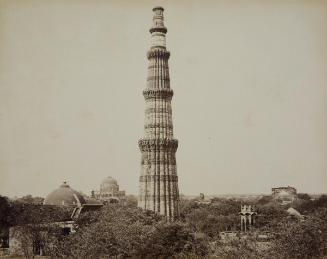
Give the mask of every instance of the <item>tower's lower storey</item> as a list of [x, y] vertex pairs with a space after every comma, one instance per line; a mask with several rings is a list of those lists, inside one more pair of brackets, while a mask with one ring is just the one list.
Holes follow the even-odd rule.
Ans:
[[142, 153], [141, 172], [139, 181], [140, 185], [138, 204], [142, 209], [151, 210], [165, 216], [170, 220], [176, 220], [179, 216], [178, 205], [179, 199], [178, 182], [175, 153], [178, 145], [177, 140], [161, 139], [140, 139], [139, 144]]

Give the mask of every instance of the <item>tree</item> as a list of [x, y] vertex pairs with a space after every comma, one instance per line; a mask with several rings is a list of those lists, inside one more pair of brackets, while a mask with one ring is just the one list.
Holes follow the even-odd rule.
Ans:
[[89, 212], [81, 215], [80, 219], [76, 222], [78, 226], [76, 233], [72, 234], [57, 242], [52, 250], [51, 255], [55, 257], [99, 258], [100, 257], [115, 257], [119, 256], [126, 257], [133, 257], [137, 253], [137, 249], [143, 245], [149, 237], [150, 230], [155, 223], [161, 220], [161, 217], [151, 212], [145, 212], [138, 208], [123, 206], [119, 204], [112, 204], [103, 207], [100, 211]]
[[189, 225], [192, 231], [196, 232], [200, 232], [205, 234], [209, 237], [214, 240], [219, 238], [219, 232], [229, 230], [234, 230], [238, 228], [239, 224], [239, 213], [241, 202], [233, 199], [223, 199], [217, 198], [213, 200], [213, 204], [199, 204], [194, 201], [184, 201], [181, 205], [181, 217], [182, 221]]
[[27, 195], [25, 196], [24, 196], [15, 200], [17, 202], [31, 204], [39, 205], [43, 204], [44, 198], [40, 197], [34, 197], [31, 195]]
[[327, 208], [327, 195], [321, 195], [318, 199], [314, 201], [314, 206], [317, 208], [322, 207]]
[[258, 201], [257, 204], [260, 205], [264, 205], [273, 201], [273, 197], [270, 195], [264, 195], [266, 196], [262, 196]]
[[188, 257], [193, 256], [204, 256], [208, 253], [208, 249], [207, 244], [205, 239], [196, 239], [189, 228], [184, 224], [176, 222], [174, 223], [161, 222], [153, 227], [149, 235], [149, 237], [137, 255], [140, 258], [171, 258], [177, 255], [182, 255]]
[[34, 258], [35, 255], [43, 255], [48, 253], [52, 248], [52, 244], [59, 238], [63, 236], [63, 231], [59, 226], [54, 223], [46, 222], [48, 223], [43, 223], [35, 224], [31, 223], [11, 228], [11, 238], [14, 239], [17, 244], [16, 248], [14, 253], [20, 254], [23, 253], [26, 258]]
[[119, 204], [111, 204], [104, 207], [99, 211], [82, 214], [80, 219], [76, 222], [78, 225], [76, 232], [58, 241], [54, 246], [50, 254], [54, 257], [97, 258], [107, 258], [111, 257], [116, 258], [166, 258], [173, 255], [177, 255], [192, 254], [196, 255], [205, 253], [207, 250], [205, 241], [194, 236], [186, 224], [180, 223], [172, 223], [166, 222], [164, 218], [150, 211], [144, 211], [135, 207], [122, 206]]
[[[327, 231], [326, 218], [322, 219], [317, 217], [308, 217], [306, 220], [298, 222], [299, 221], [284, 221], [279, 225], [278, 234], [275, 241], [272, 249], [273, 253], [280, 258], [321, 258], [327, 255]], [[325, 212], [324, 216], [327, 216], [326, 211]]]
[[299, 200], [294, 203], [295, 207], [300, 213], [304, 214], [309, 215], [315, 212], [315, 210], [322, 208], [327, 208], [327, 195], [321, 195], [318, 199], [314, 200], [306, 199]]
[[42, 252], [47, 253], [56, 239], [60, 238], [63, 234], [63, 230], [57, 223], [70, 219], [70, 214], [71, 212], [69, 208], [53, 206], [36, 205], [18, 202], [12, 202], [11, 205], [10, 218], [12, 219], [11, 223], [11, 237], [17, 241], [20, 244], [19, 249], [15, 252], [19, 253], [22, 252], [26, 258], [34, 257], [35, 254], [39, 254]]
[[1, 196], [0, 197], [0, 247], [8, 247], [9, 234], [10, 220], [11, 209], [10, 204], [7, 197]]
[[268, 230], [272, 231], [277, 228], [276, 227], [279, 222], [287, 217], [288, 215], [284, 207], [283, 206], [276, 203], [268, 203], [262, 206], [258, 205], [257, 208], [257, 213], [255, 226], [256, 228]]
[[260, 259], [264, 258], [264, 253], [261, 252], [258, 246], [258, 244], [256, 240], [253, 236], [248, 236], [245, 238], [239, 238], [230, 240], [226, 242], [219, 241], [215, 243], [215, 245], [214, 254], [216, 258], [232, 259], [236, 258], [241, 259]]
[[311, 199], [310, 195], [309, 195], [306, 193], [298, 193], [297, 196], [298, 199], [306, 200], [310, 200]]

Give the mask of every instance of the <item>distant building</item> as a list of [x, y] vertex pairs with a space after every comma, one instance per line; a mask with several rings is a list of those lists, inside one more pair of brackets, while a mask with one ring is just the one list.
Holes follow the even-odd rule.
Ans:
[[199, 195], [194, 201], [199, 204], [211, 204], [211, 200], [206, 198], [204, 194], [205, 193], [200, 193]]
[[104, 203], [117, 203], [125, 199], [125, 191], [121, 191], [119, 190], [119, 186], [116, 180], [109, 176], [103, 180], [100, 186], [100, 190], [98, 191], [92, 191], [91, 196], [91, 197]]
[[281, 200], [281, 201], [283, 205], [288, 204], [293, 202], [297, 195], [297, 190], [293, 187], [288, 186], [286, 187], [282, 187], [272, 188], [272, 197], [277, 200]]
[[241, 208], [241, 210], [239, 214], [241, 215], [241, 231], [243, 231], [245, 232], [250, 230], [251, 228], [255, 223], [255, 216], [256, 214], [254, 206], [250, 205], [242, 205]]

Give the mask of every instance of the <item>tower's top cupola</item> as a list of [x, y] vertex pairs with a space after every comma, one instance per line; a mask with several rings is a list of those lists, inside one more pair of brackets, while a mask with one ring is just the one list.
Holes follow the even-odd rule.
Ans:
[[160, 6], [156, 6], [152, 9], [154, 12], [158, 10], [163, 12], [164, 10], [164, 8]]
[[164, 8], [163, 8], [159, 6], [153, 8], [154, 15], [153, 18], [153, 25], [150, 29], [150, 31], [152, 39], [152, 47], [166, 47], [166, 43], [165, 34], [167, 33], [167, 29], [164, 25], [164, 18], [163, 14]]

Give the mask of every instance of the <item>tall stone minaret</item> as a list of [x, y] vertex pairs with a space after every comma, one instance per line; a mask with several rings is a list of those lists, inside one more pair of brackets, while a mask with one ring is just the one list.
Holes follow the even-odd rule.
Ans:
[[139, 197], [138, 206], [144, 209], [153, 211], [166, 216], [169, 221], [176, 220], [179, 216], [179, 199], [178, 182], [175, 153], [178, 146], [178, 141], [173, 138], [173, 130], [171, 100], [174, 92], [170, 89], [170, 84], [168, 62], [170, 52], [166, 50], [166, 38], [167, 28], [164, 26], [163, 7], [154, 7], [153, 25], [150, 30], [152, 41], [151, 48], [147, 53], [147, 57], [149, 61], [147, 83], [146, 89], [143, 92], [146, 106], [145, 115], [145, 137], [139, 140], [139, 147], [142, 153]]

